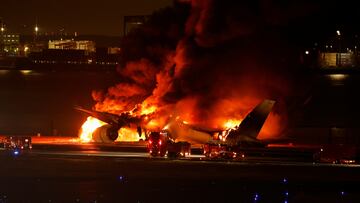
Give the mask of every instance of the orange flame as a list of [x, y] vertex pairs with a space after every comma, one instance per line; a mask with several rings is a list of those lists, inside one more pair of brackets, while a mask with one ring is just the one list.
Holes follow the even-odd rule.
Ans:
[[227, 119], [223, 125], [223, 128], [226, 129], [232, 129], [239, 125], [240, 124], [242, 120], [236, 119], [229, 119], [228, 121]]
[[102, 126], [106, 124], [106, 123], [99, 120], [93, 117], [89, 116], [82, 126], [80, 131], [79, 136], [81, 142], [88, 142], [92, 141], [92, 135], [93, 133], [97, 128]]
[[[79, 136], [81, 142], [91, 142], [93, 133], [96, 129], [106, 124], [106, 123], [99, 120], [93, 117], [88, 117], [87, 119], [82, 126], [80, 131]], [[144, 103], [142, 104], [141, 104], [138, 112], [130, 112], [131, 114], [136, 113], [142, 116], [145, 115], [145, 121], [147, 121], [147, 127], [150, 127], [150, 129], [153, 129], [159, 126], [157, 121], [152, 119], [150, 120], [147, 115], [149, 115], [155, 112], [156, 112], [157, 108], [155, 105], [148, 105]], [[118, 137], [116, 141], [138, 141], [141, 139], [145, 139], [145, 136], [139, 137], [137, 130], [133, 128], [121, 128], [118, 132]]]
[[127, 142], [135, 141], [139, 141], [141, 139], [145, 140], [145, 137], [143, 133], [140, 138], [139, 135], [136, 129], [128, 128], [121, 128], [118, 132], [119, 135], [116, 141], [129, 141]]
[[149, 121], [146, 126], [148, 129], [155, 129], [159, 127], [159, 122], [157, 120], [153, 119], [154, 120]]
[[[82, 126], [79, 135], [79, 140], [82, 142], [91, 142], [93, 133], [96, 129], [106, 124], [106, 123], [99, 120], [93, 117], [89, 116]], [[141, 139], [145, 140], [145, 136], [143, 132], [140, 138], [139, 135], [136, 129], [130, 128], [123, 128], [119, 129], [118, 134], [119, 135], [116, 141], [138, 141]]]
[[146, 107], [142, 106], [141, 115], [146, 115], [154, 113], [157, 109], [157, 107], [155, 106], [148, 106]]

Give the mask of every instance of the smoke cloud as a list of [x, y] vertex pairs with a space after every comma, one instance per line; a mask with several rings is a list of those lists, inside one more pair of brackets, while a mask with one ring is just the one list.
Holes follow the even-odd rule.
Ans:
[[[159, 128], [163, 128], [169, 115], [178, 116], [191, 123], [214, 128], [221, 128], [224, 120], [229, 119], [242, 119], [255, 106], [264, 99], [273, 99], [277, 101], [275, 108], [261, 132], [261, 138], [268, 138], [282, 134], [287, 124], [289, 98], [296, 96], [299, 92], [295, 83], [299, 65], [299, 51], [292, 45], [287, 33], [281, 31], [287, 23], [298, 16], [293, 3], [279, 6], [270, 1], [246, 1], [195, 0], [175, 2], [173, 7], [164, 9], [154, 13], [147, 24], [125, 37], [123, 41], [122, 56], [118, 70], [123, 82], [109, 88], [107, 92], [94, 92], [93, 97], [97, 103], [94, 107], [98, 110], [119, 113], [137, 108], [145, 109], [154, 106], [156, 110], [151, 117]], [[292, 8], [295, 12], [289, 12]]]

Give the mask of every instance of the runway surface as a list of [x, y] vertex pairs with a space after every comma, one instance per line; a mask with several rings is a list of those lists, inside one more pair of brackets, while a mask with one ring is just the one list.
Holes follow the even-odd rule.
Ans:
[[360, 170], [359, 165], [316, 164], [295, 159], [252, 157], [240, 161], [220, 160], [206, 160], [202, 155], [196, 154], [184, 159], [152, 158], [142, 151], [143, 147], [116, 146], [111, 150], [98, 150], [104, 148], [108, 149], [112, 146], [84, 144], [54, 145], [35, 145], [33, 150], [15, 156], [12, 151], [0, 151], [0, 202], [284, 202], [360, 202], [360, 192], [358, 188], [360, 181]]
[[190, 162], [199, 161], [203, 163], [220, 163], [233, 164], [248, 165], [252, 164], [261, 165], [259, 164], [265, 165], [288, 166], [292, 165], [295, 166], [308, 166], [319, 167], [323, 166], [336, 167], [355, 167], [360, 168], [360, 164], [339, 164], [325, 163], [305, 162], [300, 160], [285, 158], [259, 157], [247, 157], [243, 159], [232, 160], [224, 159], [211, 159], [207, 158], [203, 155], [191, 155], [184, 158], [179, 158], [173, 159], [166, 157], [151, 157], [148, 153], [140, 152], [121, 152], [99, 151], [56, 151], [36, 150], [32, 150], [27, 154], [40, 155], [50, 155], [68, 157], [77, 157], [75, 156], [84, 157], [102, 157], [125, 158], [136, 158], [145, 160], [149, 159], [152, 160], [175, 161], [188, 161]]

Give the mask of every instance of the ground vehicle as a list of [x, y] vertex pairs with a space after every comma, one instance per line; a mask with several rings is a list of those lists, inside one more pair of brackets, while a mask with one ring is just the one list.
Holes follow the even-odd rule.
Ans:
[[237, 148], [239, 147], [229, 147], [227, 144], [223, 143], [207, 143], [203, 145], [203, 152], [206, 157], [209, 158], [229, 159], [240, 158], [244, 158], [245, 156], [246, 155]]
[[17, 149], [25, 150], [26, 149], [32, 149], [31, 137], [29, 136], [8, 136], [10, 137], [5, 137], [3, 140], [4, 149], [16, 150]]
[[203, 145], [203, 149], [204, 155], [208, 158], [235, 158], [236, 156], [236, 152], [233, 151], [228, 149], [228, 146], [224, 144], [207, 143]]
[[169, 157], [184, 157], [191, 154], [191, 147], [190, 143], [186, 142], [176, 142], [169, 136], [168, 132], [164, 131], [160, 132], [151, 132], [148, 139], [148, 149], [151, 156], [158, 156], [162, 157], [166, 155]]
[[165, 145], [166, 145], [166, 139], [163, 137], [161, 136], [164, 136], [159, 133], [161, 132], [151, 132], [148, 139], [148, 149], [151, 156], [158, 156], [162, 157], [165, 156], [167, 148]]
[[186, 142], [171, 142], [173, 141], [169, 142], [168, 143], [167, 145], [168, 157], [185, 157], [191, 154], [191, 147], [190, 143]]
[[315, 162], [324, 163], [328, 163], [347, 164], [352, 164], [357, 162], [359, 158], [359, 154], [358, 149], [356, 146], [352, 146], [347, 144], [327, 144], [329, 145], [324, 145], [320, 148], [318, 152], [315, 152], [313, 157]]

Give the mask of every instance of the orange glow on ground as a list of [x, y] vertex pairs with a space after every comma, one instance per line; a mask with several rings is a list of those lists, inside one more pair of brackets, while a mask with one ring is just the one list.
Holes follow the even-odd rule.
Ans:
[[95, 130], [100, 127], [106, 124], [106, 123], [99, 120], [93, 117], [89, 116], [82, 126], [79, 134], [79, 138], [81, 142], [91, 142], [92, 140], [92, 135]]
[[32, 143], [50, 144], [57, 144], [61, 143], [62, 144], [73, 143], [77, 143], [79, 142], [79, 138], [75, 137], [71, 137], [53, 136], [42, 136], [44, 135], [39, 136], [38, 134], [38, 136], [34, 135], [36, 136], [31, 136], [32, 138]]

